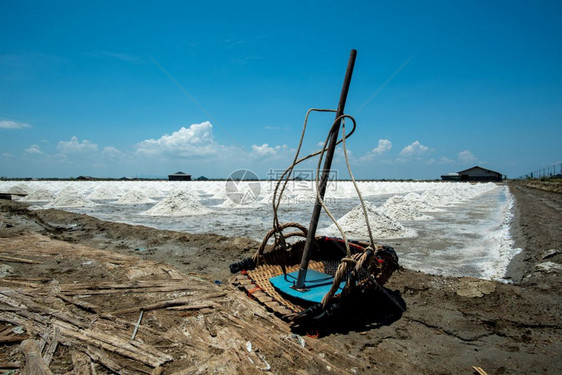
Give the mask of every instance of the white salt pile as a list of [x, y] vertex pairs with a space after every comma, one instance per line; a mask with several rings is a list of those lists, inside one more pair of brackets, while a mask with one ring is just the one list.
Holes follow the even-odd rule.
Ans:
[[497, 188], [496, 184], [490, 183], [473, 185], [466, 183], [457, 183], [455, 184], [444, 184], [435, 189], [425, 191], [421, 196], [422, 200], [426, 202], [431, 207], [437, 208], [438, 207], [445, 207], [457, 204], [476, 197], [489, 191]]
[[26, 196], [21, 199], [22, 201], [37, 202], [49, 202], [55, 199], [55, 195], [50, 191], [45, 189], [39, 189], [35, 191]]
[[65, 186], [65, 187], [58, 191], [58, 195], [63, 195], [78, 194], [78, 192], [74, 187], [70, 186]]
[[387, 199], [387, 201], [380, 207], [376, 210], [385, 214], [391, 218], [398, 221], [421, 220], [426, 220], [431, 219], [431, 217], [423, 214], [417, 209], [416, 205], [405, 199], [401, 196], [396, 195]]
[[223, 203], [213, 206], [219, 208], [238, 208], [242, 209], [247, 208], [255, 208], [263, 206], [261, 205], [259, 201], [255, 200], [253, 201], [249, 200], [238, 203], [230, 199], [226, 199]]
[[88, 199], [103, 200], [113, 200], [118, 199], [122, 194], [123, 196], [123, 191], [116, 186], [112, 185], [103, 185], [95, 188], [93, 192], [88, 195]]
[[185, 216], [206, 214], [212, 212], [211, 210], [200, 203], [192, 191], [177, 189], [169, 193], [169, 195], [153, 207], [144, 213], [145, 215], [162, 216]]
[[131, 190], [122, 195], [124, 196], [122, 196], [116, 203], [121, 204], [142, 204], [155, 202], [150, 198], [143, 192], [139, 190]]
[[153, 187], [149, 186], [150, 187], [147, 187], [142, 190], [146, 196], [150, 197], [151, 198], [162, 198], [163, 196], [162, 192], [157, 189]]
[[18, 194], [26, 194], [30, 193], [30, 189], [27, 185], [23, 184], [17, 184], [19, 185], [15, 185], [8, 189], [7, 193]]
[[[399, 238], [416, 237], [416, 231], [406, 228], [383, 213], [379, 212], [373, 204], [365, 202], [368, 218], [374, 238]], [[344, 230], [349, 237], [356, 239], [369, 239], [368, 230], [366, 224], [363, 210], [360, 204], [351, 210], [341, 218], [337, 222]], [[326, 229], [327, 234], [339, 236], [340, 234], [334, 223]]]
[[413, 192], [411, 192], [403, 197], [404, 200], [409, 204], [414, 206], [418, 211], [422, 212], [437, 211], [437, 210], [432, 207], [424, 200], [420, 194]]
[[95, 206], [95, 203], [86, 198], [72, 189], [68, 189], [63, 191], [53, 200], [46, 206], [49, 207], [70, 207], [74, 208], [83, 207], [90, 207]]

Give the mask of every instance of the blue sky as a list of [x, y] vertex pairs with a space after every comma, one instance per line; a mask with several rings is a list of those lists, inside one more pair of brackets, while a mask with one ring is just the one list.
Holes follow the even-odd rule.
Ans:
[[[195, 176], [226, 177], [234, 170], [246, 168], [265, 178], [270, 170], [284, 169], [292, 160], [307, 108], [336, 108], [350, 49], [359, 51], [345, 111], [358, 121], [357, 132], [347, 141], [355, 177], [367, 179], [436, 179], [442, 174], [480, 165], [514, 178], [562, 161], [562, 22], [562, 3], [551, 1], [524, 2], [514, 1], [385, 1], [186, 2], [182, 1], [42, 2], [1, 0], [0, 5], [0, 177], [67, 177], [83, 175], [102, 177], [161, 177], [180, 170]], [[321, 114], [312, 116], [303, 151], [312, 153], [324, 139], [334, 116]], [[333, 164], [342, 178], [348, 178], [340, 149]], [[314, 162], [302, 166], [302, 170], [314, 168]]]

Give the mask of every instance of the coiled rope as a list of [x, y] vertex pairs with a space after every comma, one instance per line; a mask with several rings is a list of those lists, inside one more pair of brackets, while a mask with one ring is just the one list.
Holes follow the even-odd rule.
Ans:
[[[351, 252], [348, 240], [344, 230], [333, 215], [325, 203], [319, 192], [321, 166], [329, 142], [331, 131], [325, 141], [322, 149], [308, 155], [299, 159], [300, 153], [306, 132], [309, 117], [312, 112], [336, 112], [335, 110], [329, 109], [322, 109], [312, 108], [307, 111], [298, 145], [293, 162], [283, 173], [277, 181], [272, 199], [273, 217], [273, 227], [265, 237], [260, 248], [262, 253], [269, 239], [274, 235], [274, 246], [281, 245], [284, 250], [288, 249], [285, 240], [288, 236], [282, 234], [283, 229], [293, 225], [280, 224], [278, 212], [282, 200], [283, 194], [290, 179], [295, 166], [315, 156], [320, 155], [316, 171], [315, 185], [316, 189], [316, 197], [324, 210], [328, 216], [335, 225], [340, 233], [344, 241], [347, 258], [351, 258]], [[356, 121], [352, 116], [343, 114], [335, 119], [332, 125], [331, 130], [335, 127], [338, 122], [342, 121], [342, 138], [336, 142], [336, 146], [342, 143], [347, 169], [360, 201], [369, 235], [370, 247], [374, 249], [374, 242], [366, 208], [364, 200], [353, 174], [351, 168], [347, 151], [346, 140], [356, 131]], [[353, 127], [350, 133], [346, 135], [345, 128], [345, 119], [349, 119], [353, 122]], [[302, 236], [306, 237], [306, 231], [301, 229]], [[291, 233], [290, 237], [297, 234]]]

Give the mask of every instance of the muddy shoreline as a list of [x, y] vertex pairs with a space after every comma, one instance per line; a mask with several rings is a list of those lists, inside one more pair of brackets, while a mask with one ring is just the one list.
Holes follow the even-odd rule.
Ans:
[[[468, 278], [434, 276], [409, 270], [395, 273], [387, 285], [388, 290], [404, 300], [406, 311], [395, 314], [392, 319], [376, 319], [348, 322], [325, 334], [317, 341], [337, 352], [343, 351], [354, 358], [357, 365], [348, 369], [349, 373], [471, 373], [472, 366], [480, 366], [490, 374], [517, 373], [562, 373], [560, 329], [562, 322], [561, 271], [562, 255], [561, 251], [562, 195], [533, 189], [514, 183], [509, 186], [515, 198], [515, 209], [511, 233], [517, 246], [522, 249], [507, 268], [512, 284]], [[24, 204], [0, 200], [0, 238], [17, 239], [36, 233], [64, 242], [132, 256], [148, 261], [169, 263], [181, 272], [202, 275], [211, 282], [219, 282], [227, 286], [229, 264], [253, 254], [258, 245], [255, 241], [242, 238], [231, 238], [210, 234], [189, 234], [101, 221], [92, 217], [55, 210], [28, 211]], [[284, 371], [295, 371], [299, 368], [284, 367]], [[17, 265], [9, 264], [17, 274]], [[233, 288], [230, 293], [241, 293]], [[349, 364], [338, 363], [343, 368]]]

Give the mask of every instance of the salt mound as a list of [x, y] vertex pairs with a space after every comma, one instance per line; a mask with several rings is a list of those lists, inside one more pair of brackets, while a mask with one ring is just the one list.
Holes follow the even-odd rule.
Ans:
[[173, 191], [165, 198], [163, 200], [147, 211], [143, 214], [157, 216], [185, 216], [206, 214], [212, 212], [211, 210], [201, 204], [193, 193], [192, 191], [182, 190], [178, 189]]
[[22, 198], [21, 201], [40, 202], [49, 202], [55, 199], [55, 195], [50, 191], [45, 189], [39, 189]]
[[28, 186], [24, 184], [13, 185], [7, 192], [9, 193], [16, 194], [26, 194], [30, 193], [30, 190]]
[[145, 194], [147, 196], [151, 198], [162, 198], [163, 196], [162, 192], [157, 189], [153, 187], [147, 187], [142, 190]]
[[60, 194], [53, 200], [47, 206], [58, 207], [75, 207], [73, 208], [82, 207], [88, 207], [95, 206], [95, 203], [87, 199], [83, 196], [75, 191], [72, 191], [69, 189]]
[[114, 200], [119, 198], [123, 193], [118, 187], [109, 185], [105, 185], [96, 188], [93, 192], [88, 195], [88, 199], [105, 200]]
[[416, 206], [409, 201], [404, 199], [404, 197], [396, 195], [387, 199], [387, 201], [380, 207], [376, 210], [383, 213], [395, 220], [401, 221], [416, 220], [426, 220], [431, 219], [431, 217], [423, 214], [418, 210]]
[[421, 211], [425, 211], [432, 210], [432, 209], [428, 204], [426, 201], [424, 201], [421, 195], [417, 193], [413, 192], [411, 192], [404, 196], [403, 199], [409, 204], [414, 206], [417, 210]]
[[223, 203], [213, 206], [215, 207], [222, 208], [238, 208], [242, 209], [247, 208], [254, 208], [261, 207], [261, 204], [257, 201], [248, 202], [243, 204], [239, 204], [235, 202], [230, 199], [226, 199]]
[[[416, 237], [415, 230], [404, 228], [402, 225], [383, 213], [378, 211], [374, 205], [368, 202], [365, 202], [366, 209], [373, 236], [377, 238], [397, 238]], [[346, 235], [359, 239], [369, 239], [368, 230], [366, 225], [362, 206], [358, 205], [351, 210], [336, 222], [344, 229]], [[325, 230], [330, 234], [339, 235], [339, 232], [334, 223]]]
[[66, 186], [58, 192], [58, 195], [63, 195], [78, 194], [78, 192], [74, 187], [70, 186]]
[[433, 208], [444, 207], [449, 206], [462, 200], [458, 190], [454, 190], [453, 188], [444, 188], [436, 190], [430, 190], [423, 192], [421, 196], [422, 200], [426, 202], [428, 206]]
[[122, 204], [142, 204], [155, 202], [150, 198], [143, 192], [139, 190], [131, 190], [127, 192], [115, 203]]

